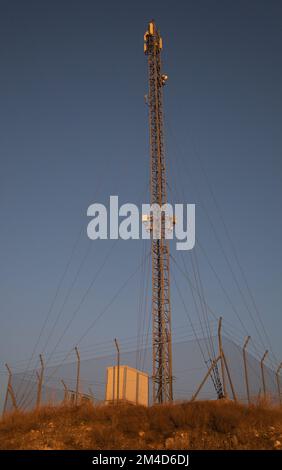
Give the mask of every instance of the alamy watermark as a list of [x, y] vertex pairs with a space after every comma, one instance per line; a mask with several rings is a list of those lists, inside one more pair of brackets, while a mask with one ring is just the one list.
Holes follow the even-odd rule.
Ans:
[[130, 203], [126, 203], [119, 206], [118, 196], [110, 196], [109, 207], [109, 212], [105, 204], [96, 203], [89, 205], [86, 215], [92, 218], [87, 227], [87, 232], [88, 236], [91, 240], [104, 239], [116, 239], [120, 238], [124, 240], [135, 239], [159, 239], [163, 238], [168, 239], [172, 239], [176, 238], [176, 250], [192, 250], [195, 244], [195, 204], [165, 204], [161, 206], [157, 204], [142, 204], [140, 211], [137, 205]]

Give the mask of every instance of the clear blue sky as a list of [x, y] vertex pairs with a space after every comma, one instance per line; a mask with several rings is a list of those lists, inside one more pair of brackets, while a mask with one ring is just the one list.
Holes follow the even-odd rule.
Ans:
[[[109, 249], [111, 241], [90, 242], [86, 237], [87, 207], [94, 202], [107, 202], [110, 195], [119, 195], [121, 202], [142, 202], [148, 179], [148, 123], [144, 95], [147, 91], [147, 71], [143, 48], [143, 35], [150, 19], [154, 18], [161, 30], [164, 42], [163, 64], [169, 79], [165, 93], [166, 140], [169, 179], [173, 191], [177, 187], [187, 202], [196, 203], [197, 221], [197, 239], [204, 248], [251, 335], [256, 338], [257, 333], [205, 214], [207, 209], [229, 257], [252, 314], [256, 315], [240, 272], [236, 264], [201, 166], [203, 166], [233, 241], [277, 357], [282, 358], [281, 332], [282, 238], [281, 205], [282, 188], [281, 139], [282, 106], [282, 6], [280, 1], [141, 1], [27, 1], [1, 0], [0, 31], [0, 153], [1, 157], [0, 190], [1, 227], [0, 236], [0, 362], [13, 362], [30, 356], [79, 232], [83, 230], [77, 249], [36, 353], [41, 350], [83, 256], [88, 256], [45, 352], [51, 351]], [[124, 281], [140, 262], [141, 242], [120, 241], [60, 344], [59, 351], [72, 347]], [[138, 274], [86, 337], [84, 345], [93, 345], [97, 340], [136, 336], [140, 278]], [[205, 260], [198, 250], [199, 260], [206, 298], [214, 311], [236, 326], [238, 321]], [[187, 320], [173, 287], [172, 292], [173, 327], [184, 325]], [[184, 282], [178, 279], [193, 319], [197, 319], [190, 293]], [[189, 267], [192, 254], [184, 253]]]

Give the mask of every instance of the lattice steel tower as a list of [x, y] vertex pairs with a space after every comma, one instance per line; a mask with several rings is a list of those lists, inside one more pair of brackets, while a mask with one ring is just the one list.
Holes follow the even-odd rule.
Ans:
[[[160, 239], [154, 239], [151, 233], [152, 269], [152, 336], [153, 358], [153, 403], [163, 403], [173, 401], [172, 370], [171, 325], [170, 285], [169, 262], [169, 243], [165, 236], [165, 214], [162, 213], [159, 220], [160, 228]], [[167, 76], [162, 73], [161, 62], [162, 40], [154, 22], [151, 21], [144, 36], [144, 51], [148, 59], [149, 87], [148, 101], [149, 111], [150, 143], [150, 170], [151, 204], [158, 204], [162, 206], [167, 203], [166, 173], [164, 149], [163, 114], [163, 102], [162, 95]]]

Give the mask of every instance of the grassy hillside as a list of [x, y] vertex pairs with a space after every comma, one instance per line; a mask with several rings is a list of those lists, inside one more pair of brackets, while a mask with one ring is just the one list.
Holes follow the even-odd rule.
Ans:
[[282, 449], [282, 410], [260, 406], [247, 407], [229, 402], [196, 402], [146, 408], [122, 405], [118, 407], [108, 406], [95, 407], [86, 404], [78, 407], [50, 407], [42, 408], [39, 412], [17, 413], [6, 416], [0, 423], [0, 449], [278, 449]]

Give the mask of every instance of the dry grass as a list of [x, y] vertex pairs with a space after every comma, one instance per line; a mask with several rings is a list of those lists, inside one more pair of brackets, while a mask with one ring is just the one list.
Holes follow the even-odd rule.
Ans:
[[148, 408], [122, 405], [118, 407], [104, 406], [94, 407], [88, 403], [77, 407], [45, 407], [36, 412], [10, 414], [0, 422], [0, 449], [163, 449], [167, 448], [190, 449], [282, 449], [282, 410], [262, 405], [248, 407], [230, 402], [213, 402], [202, 402], [186, 403], [164, 406], [156, 406]]

